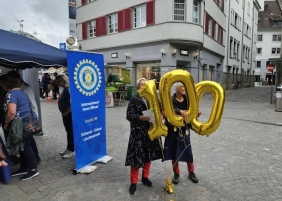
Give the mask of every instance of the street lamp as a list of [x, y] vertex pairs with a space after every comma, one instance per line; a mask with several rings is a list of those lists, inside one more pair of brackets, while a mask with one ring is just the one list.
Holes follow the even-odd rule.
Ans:
[[23, 32], [23, 24], [21, 23], [25, 20], [16, 20], [19, 24], [20, 28], [20, 32]]

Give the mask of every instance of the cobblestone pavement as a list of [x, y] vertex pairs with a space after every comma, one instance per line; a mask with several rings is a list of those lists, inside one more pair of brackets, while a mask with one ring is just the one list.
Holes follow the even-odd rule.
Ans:
[[[181, 173], [180, 182], [175, 188], [177, 201], [194, 200], [204, 201], [223, 200], [282, 200], [282, 153], [281, 138], [282, 113], [274, 112], [274, 104], [269, 104], [270, 98], [270, 87], [256, 87], [227, 91], [225, 109], [220, 128], [209, 137], [204, 137], [192, 133], [191, 139], [194, 153], [195, 171], [199, 179], [199, 183], [195, 184], [188, 180], [186, 166], [181, 162]], [[157, 201], [168, 200], [172, 196], [161, 192], [165, 185], [166, 170], [165, 165], [169, 170], [172, 177], [170, 162], [153, 161], [151, 169], [150, 178], [153, 183], [153, 188], [147, 188], [139, 183], [137, 187], [137, 194], [132, 196], [128, 195], [129, 179], [129, 168], [124, 166], [125, 157], [129, 134], [129, 124], [125, 118], [126, 105], [107, 109], [107, 153], [115, 159], [107, 164], [96, 164], [99, 168], [92, 173], [73, 175], [74, 159], [62, 159], [58, 153], [66, 147], [66, 136], [58, 110], [55, 102], [49, 103], [42, 99], [44, 136], [36, 138], [42, 161], [38, 168], [40, 172], [39, 177], [26, 181], [19, 181], [17, 177], [12, 178], [11, 184], [0, 184], [0, 200], [22, 201], [29, 200], [44, 200], [69, 201], [73, 200], [118, 201], [128, 200]], [[210, 110], [212, 104], [210, 96], [204, 96], [201, 103], [202, 116], [199, 120], [204, 121], [208, 119]], [[12, 166], [14, 171], [18, 166]]]

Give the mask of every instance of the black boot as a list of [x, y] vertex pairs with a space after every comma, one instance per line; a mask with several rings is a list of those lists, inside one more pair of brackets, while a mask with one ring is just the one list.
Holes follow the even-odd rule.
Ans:
[[198, 179], [195, 174], [194, 172], [190, 172], [188, 178], [194, 183], [198, 183]]
[[147, 178], [142, 177], [141, 181], [144, 185], [148, 187], [152, 187], [152, 182]]
[[138, 185], [134, 184], [131, 184], [129, 189], [129, 193], [132, 195], [134, 195], [136, 191], [136, 186]]

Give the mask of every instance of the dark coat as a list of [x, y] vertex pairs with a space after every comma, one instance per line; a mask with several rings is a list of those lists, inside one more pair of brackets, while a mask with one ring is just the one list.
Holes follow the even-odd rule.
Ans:
[[142, 112], [148, 109], [145, 103], [139, 95], [136, 95], [130, 100], [128, 105], [126, 118], [130, 123], [130, 130], [131, 128], [130, 134], [127, 152], [125, 166], [133, 166], [137, 168], [144, 167], [144, 163], [147, 162], [159, 159], [162, 159], [162, 150], [158, 140], [150, 141], [148, 134], [148, 131], [150, 127], [150, 123], [146, 121], [141, 121], [139, 116], [143, 115]]
[[[166, 124], [168, 128], [168, 134], [166, 138], [165, 137], [164, 150], [164, 156], [165, 160], [176, 160], [186, 162], [193, 162], [193, 158], [192, 149], [190, 141], [190, 126], [191, 125], [187, 124], [179, 129], [178, 127], [176, 131], [174, 131], [174, 126], [173, 126], [166, 121]], [[180, 115], [180, 110], [186, 110], [189, 108], [181, 108], [181, 107], [179, 103], [175, 98], [175, 93], [172, 98], [172, 100], [176, 114]], [[184, 97], [184, 101], [187, 101], [187, 97], [185, 95]]]

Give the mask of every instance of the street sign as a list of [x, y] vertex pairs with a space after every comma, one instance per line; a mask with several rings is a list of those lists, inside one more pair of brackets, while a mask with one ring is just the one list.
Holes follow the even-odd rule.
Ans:
[[60, 43], [59, 46], [61, 50], [66, 51], [66, 43]]

